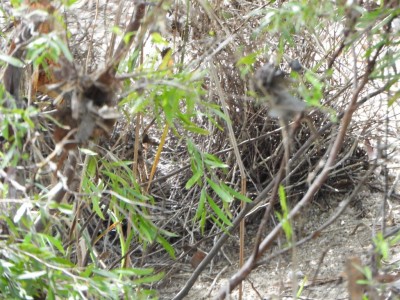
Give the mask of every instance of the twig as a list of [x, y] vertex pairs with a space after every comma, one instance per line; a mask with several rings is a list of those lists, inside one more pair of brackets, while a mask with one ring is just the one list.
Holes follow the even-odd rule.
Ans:
[[136, 6], [136, 12], [134, 17], [132, 21], [128, 25], [125, 30], [125, 35], [128, 34], [127, 39], [122, 39], [119, 44], [116, 50], [112, 61], [110, 65], [113, 74], [115, 75], [116, 71], [117, 71], [117, 67], [128, 51], [133, 43], [136, 35], [135, 34], [138, 30], [141, 24], [143, 18], [145, 14], [145, 9], [146, 5], [145, 2], [139, 0], [139, 2]]
[[[237, 162], [239, 167], [241, 180], [241, 194], [246, 196], [246, 174], [245, 169], [239, 150], [237, 142], [235, 137], [233, 128], [229, 117], [228, 106], [225, 100], [225, 95], [223, 94], [219, 79], [218, 79], [214, 65], [210, 63], [210, 70], [211, 76], [216, 85], [219, 98], [222, 104], [222, 108], [224, 113], [229, 119], [226, 123], [228, 128], [229, 138], [232, 145]], [[240, 238], [239, 261], [239, 266], [242, 266], [244, 261], [244, 238], [245, 228], [244, 219], [240, 223]], [[240, 285], [239, 294], [239, 300], [241, 300], [243, 291]], [[241, 210], [244, 211], [245, 207], [245, 202], [241, 201]]]
[[[62, 200], [72, 182], [74, 178], [77, 162], [76, 152], [72, 155], [69, 155], [69, 163], [66, 168], [65, 173], [65, 185], [61, 186], [61, 187], [54, 196], [48, 200], [53, 201], [59, 204]], [[36, 232], [42, 232], [45, 228], [47, 224], [47, 220], [45, 219], [44, 215], [42, 215], [36, 220], [35, 224], [35, 228]]]
[[[241, 221], [241, 220], [245, 218], [248, 213], [260, 203], [266, 199], [270, 191], [273, 186], [276, 179], [274, 178], [259, 194], [253, 201], [254, 202], [248, 204], [243, 211], [240, 212], [238, 216], [234, 219], [233, 224], [228, 230], [228, 232], [223, 234], [196, 269], [183, 288], [172, 300], [179, 300], [184, 298], [188, 293], [191, 288], [194, 284], [201, 273], [205, 268], [211, 261], [233, 232], [235, 232]], [[335, 123], [329, 122], [318, 131], [318, 135], [312, 135], [304, 144], [294, 155], [291, 160], [293, 162], [299, 159], [300, 157], [317, 138], [324, 133], [330, 129]], [[342, 118], [344, 114], [339, 114], [338, 119]], [[240, 145], [245, 145], [245, 143], [241, 143]]]
[[325, 229], [335, 222], [357, 195], [358, 195], [361, 188], [370, 177], [373, 172], [375, 168], [371, 167], [366, 173], [348, 197], [340, 203], [337, 209], [327, 221], [314, 231], [304, 238], [295, 243], [293, 246], [280, 250], [263, 260], [258, 261], [255, 266], [257, 267], [265, 264], [270, 262], [270, 261], [278, 256], [288, 252], [294, 247], [298, 247], [320, 236], [323, 230]]
[[225, 266], [215, 277], [210, 287], [209, 288], [206, 296], [207, 298], [210, 297], [211, 293], [215, 286], [217, 282], [221, 275], [225, 272], [228, 267], [229, 266]]
[[[336, 138], [331, 151], [324, 167], [303, 197], [288, 215], [288, 219], [290, 220], [299, 213], [302, 208], [312, 200], [315, 194], [326, 180], [334, 164], [345, 137], [352, 118], [353, 114], [357, 108], [357, 100], [360, 93], [367, 83], [376, 63], [377, 53], [372, 61], [368, 61], [366, 69], [361, 82], [354, 91], [349, 105], [345, 113], [341, 122], [341, 127]], [[224, 299], [227, 294], [227, 290], [232, 291], [251, 271], [255, 267], [257, 259], [261, 257], [265, 251], [269, 248], [280, 233], [282, 228], [282, 223], [280, 222], [267, 236], [261, 243], [258, 250], [257, 256], [252, 255], [246, 262], [244, 266], [230, 278], [227, 287], [222, 287], [216, 298], [219, 299]], [[377, 50], [378, 54], [382, 48], [378, 48]]]

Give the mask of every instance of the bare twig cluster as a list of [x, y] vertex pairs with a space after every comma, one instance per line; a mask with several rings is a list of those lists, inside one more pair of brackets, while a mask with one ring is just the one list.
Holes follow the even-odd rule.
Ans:
[[[322, 226], [329, 226], [352, 200], [360, 186], [372, 178], [371, 160], [380, 158], [384, 136], [396, 135], [395, 128], [382, 129], [387, 117], [397, 120], [397, 112], [384, 110], [386, 100], [394, 95], [392, 88], [398, 78], [397, 70], [386, 72], [386, 65], [380, 63], [393, 51], [394, 31], [391, 24], [396, 17], [390, 10], [382, 10], [380, 17], [364, 28], [357, 27], [362, 17], [356, 8], [349, 6], [343, 13], [344, 21], [336, 21], [319, 6], [310, 20], [323, 22], [323, 27], [315, 23], [308, 26], [280, 1], [273, 5], [259, 1], [217, 1], [210, 6], [203, 1], [191, 1], [190, 6], [178, 2], [165, 9], [163, 0], [155, 4], [140, 2], [125, 10], [128, 1], [83, 1], [72, 9], [57, 12], [64, 15], [71, 38], [67, 39], [64, 28], [62, 37], [75, 58], [71, 61], [65, 56], [58, 62], [51, 81], [40, 68], [32, 87], [21, 95], [21, 75], [12, 64], [5, 69], [4, 82], [7, 91], [20, 102], [25, 95], [40, 111], [36, 135], [26, 137], [32, 156], [23, 177], [6, 179], [13, 174], [12, 168], [0, 176], [11, 183], [20, 182], [13, 187], [25, 186], [23, 196], [41, 192], [37, 186], [46, 186], [56, 203], [64, 200], [76, 202], [73, 221], [48, 215], [50, 221], [39, 220], [35, 230], [42, 231], [45, 224], [52, 224], [61, 233], [66, 247], [74, 247], [74, 257], [82, 268], [92, 259], [87, 251], [80, 251], [79, 242], [85, 232], [90, 235], [90, 244], [97, 252], [99, 265], [112, 270], [123, 260], [132, 266], [153, 266], [158, 271], [167, 271], [165, 279], [158, 287], [166, 283], [182, 268], [191, 272], [184, 263], [189, 254], [195, 270], [186, 284], [174, 299], [183, 299], [201, 273], [234, 234], [240, 223], [254, 224], [260, 228], [254, 242], [252, 255], [215, 297], [222, 299], [241, 283], [253, 269], [288, 251], [290, 247], [264, 256], [282, 230], [282, 222], [273, 227], [271, 220], [275, 209], [279, 209], [277, 190], [284, 185], [292, 208], [288, 218], [292, 219], [317, 197], [322, 198], [329, 194], [350, 193], [334, 215]], [[210, 132], [207, 136], [185, 132], [178, 124], [166, 141], [162, 134], [161, 118], [150, 110], [131, 115], [125, 109], [123, 117], [115, 111], [118, 102], [133, 90], [139, 95], [146, 94], [152, 82], [142, 73], [130, 73], [129, 64], [142, 65], [145, 56], [161, 50], [150, 45], [146, 37], [149, 32], [162, 34], [173, 49], [171, 57], [177, 70], [205, 70], [198, 116], [194, 122]], [[144, 196], [154, 200], [144, 208], [157, 228], [177, 235], [168, 239], [179, 255], [175, 261], [156, 242], [143, 249], [139, 240], [132, 241], [125, 253], [121, 253], [121, 240], [113, 228], [120, 226], [122, 234], [128, 236], [134, 228], [131, 215], [122, 206], [113, 211], [109, 210], [113, 197], [133, 206], [135, 202], [127, 196], [117, 194], [109, 187], [95, 196], [101, 198], [98, 210], [83, 200], [89, 197], [78, 188], [86, 175], [81, 173], [90, 162], [76, 147], [88, 145], [109, 162], [133, 161], [135, 180], [126, 184], [139, 186]], [[202, 189], [197, 185], [185, 190], [185, 184], [191, 177], [190, 154], [185, 146], [184, 139], [191, 139], [199, 150], [217, 155], [229, 168], [211, 175], [252, 199], [253, 203], [240, 207], [235, 201], [229, 205], [234, 224], [225, 233], [208, 218], [204, 233], [195, 218]], [[263, 101], [254, 90], [254, 74], [267, 63], [280, 70], [280, 76], [289, 82], [285, 94], [300, 100], [301, 109], [291, 109], [297, 113], [281, 123], [271, 111], [271, 102]], [[19, 39], [25, 22], [20, 22], [9, 55], [24, 60], [26, 44]], [[206, 107], [216, 103], [228, 118], [217, 117], [211, 122], [205, 118]], [[114, 174], [101, 166], [92, 177], [107, 183]], [[292, 247], [308, 242], [323, 230], [305, 233]], [[285, 146], [282, 136], [282, 125], [287, 127], [290, 147]], [[285, 24], [267, 23], [267, 16], [274, 16]], [[35, 30], [50, 20], [34, 19]], [[122, 224], [112, 221], [111, 214], [121, 214]], [[117, 29], [109, 30], [114, 25], [125, 29], [125, 39]], [[161, 155], [155, 153], [155, 148], [165, 142]], [[154, 178], [149, 175], [151, 167], [158, 168]], [[222, 201], [210, 190], [218, 205], [223, 206]], [[385, 42], [377, 43], [376, 36], [385, 37]], [[49, 12], [50, 18], [58, 8], [52, 6]], [[34, 34], [30, 33], [22, 35], [29, 40]], [[51, 25], [44, 34], [56, 30]], [[200, 248], [211, 248], [206, 254]], [[291, 37], [283, 43], [285, 34]], [[99, 217], [99, 209], [105, 218]]]

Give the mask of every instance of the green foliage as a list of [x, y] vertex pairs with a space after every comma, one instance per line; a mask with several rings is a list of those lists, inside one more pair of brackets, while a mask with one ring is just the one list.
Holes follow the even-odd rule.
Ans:
[[322, 100], [323, 94], [323, 89], [324, 85], [323, 84], [315, 75], [308, 71], [307, 71], [304, 76], [307, 84], [308, 83], [307, 87], [311, 85], [311, 88], [304, 88], [300, 91], [306, 102], [311, 106], [317, 107], [321, 106], [320, 103], [321, 98]]
[[[10, 299], [32, 299], [44, 296], [48, 299], [64, 298], [79, 299], [87, 299], [88, 295], [93, 299], [148, 299], [156, 299], [156, 293], [140, 286], [158, 281], [163, 277], [163, 273], [156, 272], [151, 268], [132, 268], [114, 269], [109, 271], [98, 267], [96, 263], [97, 259], [89, 244], [88, 247], [94, 263], [88, 265], [83, 268], [78, 268], [70, 256], [70, 252], [62, 242], [59, 235], [54, 236], [46, 234], [27, 232], [25, 228], [31, 228], [33, 223], [27, 216], [15, 217], [13, 221], [4, 216], [0, 216], [0, 222], [7, 222], [10, 239], [0, 241], [0, 294]], [[174, 255], [173, 249], [163, 237], [157, 236], [157, 241], [166, 248], [170, 255]], [[68, 212], [67, 208], [64, 203], [59, 210], [64, 212]], [[59, 207], [52, 205], [53, 210]], [[87, 243], [91, 239], [85, 239]], [[139, 228], [140, 232], [144, 231]]]
[[389, 250], [391, 245], [390, 245], [389, 241], [384, 238], [382, 234], [383, 233], [378, 233], [373, 240], [375, 245], [375, 250], [385, 261], [389, 256]]
[[289, 209], [287, 205], [287, 202], [286, 193], [284, 188], [281, 184], [279, 187], [279, 191], [278, 191], [280, 203], [282, 211], [282, 213], [276, 212], [276, 214], [278, 218], [282, 225], [288, 244], [290, 245], [292, 241], [292, 237], [293, 233], [291, 224], [289, 218], [288, 220]]
[[[245, 202], [251, 202], [251, 200], [233, 189], [223, 182], [219, 182], [214, 175], [217, 170], [224, 171], [228, 166], [222, 162], [214, 155], [202, 152], [196, 147], [192, 141], [188, 140], [187, 143], [188, 151], [191, 157], [191, 164], [192, 176], [187, 182], [185, 186], [186, 189], [190, 189], [195, 185], [201, 187], [201, 190], [199, 202], [194, 219], [195, 221], [199, 220], [201, 232], [204, 232], [207, 217], [210, 217], [222, 230], [226, 230], [227, 226], [232, 226], [230, 219], [232, 216], [230, 209], [230, 204], [236, 199]], [[217, 204], [209, 192], [210, 187], [211, 191], [221, 199], [222, 203], [222, 208]], [[213, 214], [208, 215], [206, 207], [206, 203], [208, 204]]]
[[304, 277], [301, 282], [298, 290], [296, 294], [296, 298], [300, 298], [303, 291], [306, 283], [307, 283], [308, 279], [307, 276], [304, 276]]
[[[160, 280], [163, 274], [152, 268], [126, 268], [133, 250], [141, 249], [143, 266], [148, 250], [157, 247], [174, 259], [176, 254], [172, 240], [178, 235], [157, 222], [160, 206], [151, 190], [144, 189], [131, 158], [120, 159], [113, 151], [81, 148], [79, 154], [85, 161], [82, 168], [79, 164], [79, 181], [74, 203], [57, 204], [50, 201], [55, 190], [64, 184], [62, 176], [57, 177], [58, 184], [40, 180], [45, 167], [52, 165], [48, 172], [55, 171], [50, 158], [38, 158], [39, 162], [30, 159], [29, 146], [36, 146], [35, 138], [49, 138], [48, 129], [38, 122], [42, 106], [18, 108], [12, 103], [5, 108], [6, 96], [0, 84], [0, 130], [1, 134], [0, 171], [13, 168], [34, 173], [25, 183], [24, 198], [11, 218], [0, 215], [0, 225], [5, 224], [9, 232], [6, 239], [0, 241], [0, 295], [12, 299], [32, 299], [45, 297], [49, 299], [156, 299], [155, 292], [149, 290], [152, 284]], [[294, 54], [304, 54], [298, 45], [309, 38], [322, 44], [314, 60], [303, 72], [291, 74], [294, 83], [291, 92], [306, 101], [310, 106], [322, 108], [321, 100], [332, 94], [329, 79], [336, 75], [335, 65], [322, 73], [320, 69], [335, 52], [337, 45], [329, 45], [325, 30], [335, 22], [351, 32], [343, 48], [343, 53], [349, 54], [354, 44], [359, 52], [357, 59], [371, 59], [382, 46], [397, 45], [385, 30], [391, 17], [399, 13], [398, 9], [387, 10], [384, 6], [366, 12], [355, 5], [313, 0], [284, 2], [281, 6], [265, 5], [251, 11], [246, 17], [245, 23], [233, 28], [235, 46], [225, 42], [217, 27], [206, 28], [199, 40], [214, 39], [215, 43], [204, 50], [206, 63], [192, 64], [187, 37], [176, 43], [163, 36], [163, 30], [148, 28], [126, 33], [118, 27], [111, 28], [114, 34], [125, 43], [135, 37], [136, 46], [119, 66], [123, 79], [118, 101], [125, 123], [130, 125], [149, 116], [156, 119], [155, 130], [169, 126], [177, 139], [187, 144], [186, 158], [190, 165], [191, 176], [184, 186], [189, 195], [195, 195], [193, 210], [188, 212], [194, 226], [204, 234], [208, 223], [216, 224], [224, 232], [232, 224], [233, 212], [242, 201], [248, 203], [250, 199], [238, 192], [237, 181], [224, 159], [198, 144], [198, 139], [224, 129], [223, 122], [231, 122], [214, 101], [213, 84], [203, 67], [225, 52], [226, 56], [219, 70], [222, 83], [235, 78], [233, 67], [228, 77], [223, 64], [236, 65], [243, 80], [247, 80], [266, 53], [277, 56], [270, 60], [283, 65]], [[73, 63], [73, 57], [66, 43], [54, 32], [34, 36], [26, 46], [26, 57], [19, 59], [1, 52], [0, 62], [22, 68], [29, 64], [50, 72], [53, 63], [60, 62], [60, 56]], [[394, 67], [399, 58], [399, 53], [386, 51], [370, 76], [371, 80], [396, 82], [399, 78], [386, 70]], [[113, 229], [117, 232], [116, 246], [120, 260], [113, 261], [113, 268], [105, 267], [99, 257], [98, 246]], [[289, 210], [285, 188], [279, 186], [281, 212], [277, 213], [288, 243], [293, 243], [293, 229], [289, 219]], [[400, 238], [385, 239], [379, 234], [374, 241], [377, 253], [385, 260], [389, 257], [390, 249]], [[85, 207], [98, 222], [108, 221], [107, 228], [90, 233], [80, 207]], [[33, 233], [34, 221], [39, 215], [47, 215], [54, 226], [49, 233]], [[240, 97], [234, 89], [224, 89], [233, 98], [230, 112], [245, 112], [250, 106], [234, 103]], [[216, 20], [222, 20], [221, 27], [227, 27], [235, 17], [235, 11], [215, 11]], [[345, 23], [352, 8], [361, 14], [353, 28], [347, 28]], [[1, 198], [8, 198], [10, 182], [0, 181]], [[187, 1], [185, 30], [192, 26], [190, 1]], [[363, 271], [367, 279], [362, 284], [372, 284], [372, 272], [367, 268]], [[398, 100], [399, 91], [389, 94], [389, 106]], [[268, 36], [259, 46], [251, 47], [245, 44], [262, 38]], [[356, 44], [364, 40], [364, 32], [369, 32], [368, 47]], [[87, 47], [87, 57], [98, 55], [98, 49]], [[79, 251], [86, 253], [87, 263], [80, 265]], [[172, 50], [161, 58], [159, 49], [170, 46]], [[62, 4], [68, 8], [77, 0], [61, 0]], [[55, 21], [66, 28], [61, 15], [55, 15]], [[248, 23], [252, 28], [246, 36], [240, 37]], [[22, 0], [11, 0], [13, 7], [21, 7]], [[203, 9], [213, 10], [212, 2], [203, 4]], [[297, 292], [299, 298], [304, 288], [305, 278]], [[143, 49], [150, 45], [155, 50], [149, 54]], [[156, 9], [170, 9], [167, 2]], [[66, 224], [71, 224], [71, 232], [65, 232]], [[159, 21], [145, 20], [142, 26]], [[150, 5], [145, 9], [151, 12], [155, 6]], [[50, 115], [45, 119], [57, 123]], [[241, 40], [246, 42], [234, 49]], [[340, 62], [343, 69], [347, 62]], [[342, 42], [337, 38], [333, 44]]]
[[239, 68], [241, 73], [241, 77], [243, 78], [252, 71], [253, 71], [253, 66], [256, 61], [258, 57], [261, 53], [261, 51], [257, 51], [259, 52], [250, 53], [249, 55], [243, 56], [238, 60], [236, 64], [238, 68]]
[[[74, 299], [156, 299], [156, 293], [144, 287], [162, 279], [163, 273], [150, 268], [125, 268], [125, 260], [121, 260], [121, 269], [107, 270], [101, 267], [94, 246], [107, 232], [100, 232], [92, 239], [89, 233], [77, 224], [78, 230], [82, 230], [80, 246], [87, 251], [91, 262], [83, 267], [77, 267], [75, 252], [59, 235], [32, 234], [29, 229], [34, 227], [33, 222], [37, 215], [34, 199], [41, 200], [50, 198], [51, 189], [38, 185], [41, 194], [32, 194], [32, 202], [21, 204], [12, 220], [2, 215], [0, 221], [5, 222], [9, 231], [8, 239], [0, 241], [0, 294], [9, 299], [59, 298]], [[149, 211], [156, 208], [153, 198], [144, 194], [137, 182], [130, 162], [101, 159], [92, 149], [81, 149], [81, 154], [87, 157], [79, 189], [82, 193], [81, 201], [86, 202], [100, 219], [111, 218], [118, 233], [122, 256], [126, 255], [134, 245], [139, 245], [145, 249], [155, 243], [160, 244], [171, 257], [175, 258], [175, 250], [170, 244], [168, 239], [176, 235], [156, 226]], [[38, 117], [38, 110], [29, 105], [26, 109], [13, 107], [14, 100], [5, 94], [4, 87], [0, 84], [0, 125], [1, 135], [0, 170], [20, 165], [23, 158], [28, 158], [24, 146], [31, 131], [36, 130], [40, 133], [39, 123], [31, 120]], [[171, 84], [163, 82], [166, 71], [162, 75], [156, 74], [159, 81], [149, 87], [147, 96], [152, 97], [149, 106], [156, 103], [155, 109], [160, 113], [165, 110], [166, 120], [172, 124], [178, 116], [183, 126], [197, 132], [206, 133], [203, 129], [199, 128], [191, 121], [191, 117], [196, 117], [195, 107], [198, 96], [196, 89], [185, 83], [193, 79], [193, 86], [198, 87], [201, 82], [193, 73], [187, 73], [170, 80]], [[71, 62], [73, 58], [68, 48], [55, 32], [36, 36], [26, 47], [27, 52], [26, 60], [36, 68], [42, 68], [47, 72], [51, 72], [51, 63], [58, 62], [60, 57], [64, 57]], [[63, 215], [62, 221], [75, 212], [72, 205], [48, 203], [50, 208]], [[21, 61], [10, 56], [1, 54], [0, 59], [6, 63], [19, 67], [25, 66]], [[7, 198], [8, 182], [1, 182], [1, 198]], [[131, 229], [128, 235], [122, 227], [122, 222], [126, 222]], [[180, 107], [181, 99], [188, 99], [186, 107]], [[66, 1], [65, 5], [71, 5], [76, 1]], [[5, 108], [5, 101], [11, 102]], [[48, 213], [41, 209], [46, 216]]]
[[21, 4], [23, 0], [12, 0], [10, 1], [12, 6], [15, 7], [19, 7]]
[[259, 35], [267, 31], [273, 34], [278, 32], [281, 38], [280, 46], [283, 46], [285, 43], [294, 44], [293, 36], [308, 29], [313, 33], [320, 25], [321, 27], [320, 17], [323, 13], [325, 15], [332, 12], [331, 4], [324, 2], [314, 0], [312, 1], [296, 1], [283, 3], [280, 9], [269, 7], [261, 10], [257, 10], [256, 14], [260, 14], [263, 16], [259, 26], [254, 33], [255, 36]]
[[[8, 299], [33, 299], [37, 298], [56, 299], [62, 298], [79, 299], [87, 299], [88, 295], [93, 299], [155, 299], [155, 293], [144, 289], [137, 289], [140, 285], [157, 281], [162, 277], [161, 273], [154, 275], [154, 269], [138, 268], [115, 269], [111, 271], [103, 270], [91, 265], [83, 269], [76, 268], [74, 263], [60, 256], [64, 251], [58, 239], [44, 234], [26, 236], [23, 242], [10, 244], [4, 241], [0, 242], [1, 247], [0, 254], [0, 293]], [[131, 292], [136, 289], [135, 293]]]
[[[201, 95], [201, 74], [194, 73], [185, 71], [179, 74], [170, 75], [170, 70], [166, 69], [153, 73], [146, 79], [148, 83], [145, 85], [146, 89], [145, 93], [135, 90], [128, 94], [119, 104], [125, 107], [128, 115], [136, 114], [140, 112], [150, 113], [158, 117], [161, 123], [163, 117], [176, 134], [179, 126], [184, 130], [200, 134], [208, 134], [208, 130], [198, 126], [194, 121], [200, 114], [200, 105], [209, 106], [205, 103], [202, 103], [199, 99]], [[206, 111], [206, 116], [210, 116]]]
[[4, 63], [9, 64], [13, 66], [21, 68], [24, 67], [24, 63], [20, 60], [14, 57], [4, 54], [0, 54], [0, 60], [6, 62]]
[[[103, 159], [97, 159], [99, 156], [90, 156], [87, 168], [87, 176], [84, 177], [82, 188], [90, 197], [94, 209], [100, 218], [104, 218], [100, 204], [100, 195], [109, 195], [109, 212], [114, 222], [119, 224], [125, 219], [133, 229], [130, 236], [125, 237], [121, 226], [117, 226], [123, 251], [124, 254], [129, 250], [129, 246], [132, 242], [141, 243], [144, 247], [156, 241], [160, 243], [169, 254], [173, 257], [175, 256], [174, 248], [161, 236], [174, 237], [174, 234], [159, 228], [152, 221], [149, 209], [155, 208], [153, 197], [143, 195], [140, 187], [137, 183], [133, 170], [130, 167], [133, 162], [120, 161], [110, 162]], [[94, 175], [98, 173], [104, 174], [95, 180]], [[107, 182], [103, 182], [102, 177], [108, 178]]]
[[[1, 115], [0, 124], [0, 136], [4, 139], [3, 146], [0, 150], [0, 168], [3, 169], [12, 166], [16, 166], [18, 162], [21, 158], [26, 158], [28, 157], [21, 152], [26, 134], [34, 127], [34, 122], [31, 120], [37, 115], [37, 111], [34, 107], [29, 107], [25, 109], [15, 107], [15, 102], [5, 94], [4, 87], [0, 85], [0, 117]], [[10, 108], [4, 107], [8, 97], [9, 106], [11, 104]]]
[[66, 6], [68, 7], [72, 5], [78, 1], [79, 0], [62, 0], [62, 3]]
[[69, 50], [66, 44], [59, 37], [56, 32], [52, 32], [48, 34], [42, 34], [36, 39], [29, 43], [27, 47], [27, 59], [32, 62], [34, 67], [38, 68], [39, 66], [43, 66], [44, 70], [48, 70], [49, 66], [49, 61], [53, 62], [57, 62], [59, 60], [60, 56], [64, 56], [68, 61], [72, 61], [73, 59], [72, 55]]

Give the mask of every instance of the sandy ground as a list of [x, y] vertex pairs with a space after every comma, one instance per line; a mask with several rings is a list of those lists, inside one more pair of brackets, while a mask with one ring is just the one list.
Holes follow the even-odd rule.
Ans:
[[[269, 262], [253, 271], [244, 283], [244, 300], [272, 299], [294, 299], [301, 286], [303, 288], [297, 299], [348, 299], [347, 283], [345, 265], [347, 259], [356, 257], [361, 259], [363, 266], [371, 266], [372, 240], [375, 234], [380, 231], [382, 223], [380, 213], [383, 201], [383, 193], [369, 186], [364, 188], [357, 198], [333, 224], [322, 232], [320, 236], [312, 241], [297, 248], [292, 252], [281, 256]], [[228, 278], [233, 275], [238, 268], [238, 238], [234, 235], [224, 248], [225, 253], [234, 264], [230, 265], [227, 259], [220, 255], [214, 260], [214, 264], [203, 273], [185, 299], [211, 299], [215, 297]], [[321, 199], [312, 205], [301, 219], [297, 219], [295, 225], [298, 238], [312, 232], [325, 222], [332, 214], [345, 196], [332, 195], [325, 199]], [[183, 287], [193, 270], [190, 265], [189, 260], [181, 265], [181, 271], [171, 276], [167, 284], [160, 292], [160, 299], [171, 299]], [[387, 261], [383, 262], [380, 270], [386, 274], [397, 272], [400, 258], [400, 244], [390, 247], [390, 255]], [[400, 199], [393, 197], [390, 201], [388, 212], [385, 219], [389, 228], [400, 224]], [[400, 299], [399, 280], [380, 287], [382, 299]], [[254, 237], [257, 228], [253, 225], [247, 225], [247, 254], [251, 251], [251, 237]], [[230, 295], [230, 299], [238, 299], [238, 291], [236, 290]], [[297, 274], [297, 280], [293, 281], [293, 274]], [[285, 241], [278, 241], [275, 247], [277, 249], [279, 243]]]

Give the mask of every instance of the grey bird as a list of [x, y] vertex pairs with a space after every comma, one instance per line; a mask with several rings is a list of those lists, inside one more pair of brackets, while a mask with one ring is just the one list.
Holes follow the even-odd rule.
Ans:
[[263, 99], [267, 100], [270, 106], [269, 116], [274, 117], [278, 117], [287, 120], [291, 119], [297, 114], [305, 110], [307, 106], [305, 102], [291, 95], [289, 91], [289, 79], [285, 78], [285, 73], [271, 63], [267, 63], [256, 72], [254, 79], [255, 92]]

